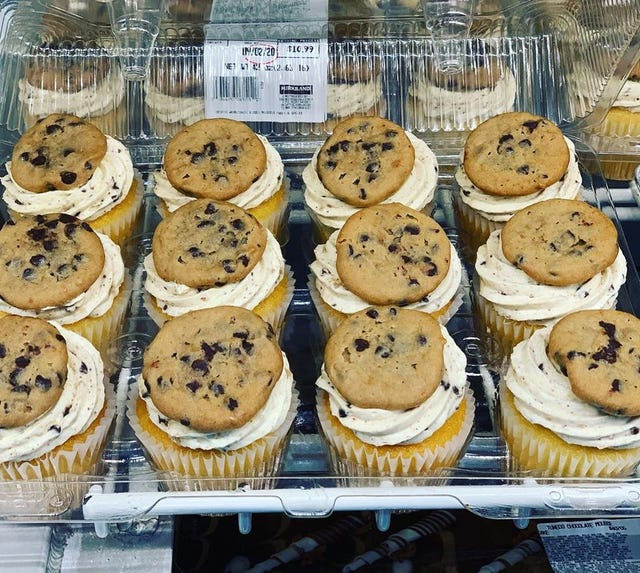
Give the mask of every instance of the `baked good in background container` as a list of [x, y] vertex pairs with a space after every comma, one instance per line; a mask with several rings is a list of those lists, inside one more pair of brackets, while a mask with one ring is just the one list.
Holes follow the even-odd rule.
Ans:
[[304, 197], [306, 206], [312, 219], [319, 242], [324, 242], [332, 232], [342, 227], [347, 219], [359, 209], [382, 203], [396, 202], [430, 214], [437, 183], [438, 169], [437, 159], [426, 143], [409, 133], [393, 122], [379, 117], [354, 117], [343, 121], [335, 127], [334, 131], [314, 154], [310, 163], [304, 168], [302, 176], [305, 186]]
[[275, 235], [279, 237], [284, 233], [288, 211], [287, 186], [285, 179], [283, 163], [276, 149], [262, 136], [255, 133], [244, 123], [227, 118], [204, 119], [184, 128], [169, 140], [165, 151], [161, 170], [155, 173], [155, 183], [154, 192], [162, 201], [160, 210], [164, 215], [197, 198], [204, 198], [220, 201], [228, 201], [248, 211]]
[[480, 322], [502, 345], [507, 355], [518, 342], [528, 337], [536, 330], [554, 323], [568, 313], [585, 309], [615, 309], [619, 290], [626, 280], [627, 262], [618, 245], [618, 234], [614, 224], [604, 213], [580, 200], [552, 199], [537, 203], [516, 213], [502, 229], [492, 232], [486, 244], [478, 249], [475, 265], [475, 301]]
[[124, 81], [116, 58], [95, 41], [76, 39], [43, 42], [24, 56], [25, 67], [24, 75], [18, 82], [18, 101], [22, 107], [25, 124], [30, 128], [37, 120], [54, 113], [75, 115], [93, 123], [106, 133], [116, 136], [123, 133], [126, 115], [125, 88]]
[[631, 314], [613, 310], [587, 310], [569, 314], [554, 325], [537, 331], [528, 339], [517, 345], [512, 354], [508, 371], [500, 385], [500, 407], [502, 432], [509, 448], [514, 470], [555, 477], [611, 477], [632, 475], [640, 461], [640, 412], [638, 358], [640, 335], [640, 321]]
[[317, 381], [317, 410], [320, 426], [329, 445], [336, 474], [344, 476], [424, 476], [436, 474], [455, 465], [465, 446], [473, 425], [475, 400], [467, 385], [466, 372], [466, 358], [442, 325], [426, 313], [394, 307], [371, 307], [346, 318], [329, 339], [324, 352], [324, 363]]
[[7, 222], [0, 231], [0, 313], [36, 317], [54, 321], [86, 338], [107, 358], [109, 349], [120, 328], [129, 299], [130, 287], [118, 245], [107, 236], [93, 231], [89, 224], [67, 214], [50, 214], [20, 217], [15, 223]]
[[147, 116], [152, 124], [154, 133], [159, 137], [173, 136], [185, 126], [192, 124], [204, 118], [205, 109], [204, 92], [204, 77], [203, 64], [200, 51], [204, 42], [200, 39], [174, 41], [156, 46], [151, 61], [149, 74], [144, 85], [144, 99]]
[[493, 116], [513, 109], [516, 92], [516, 80], [512, 72], [488, 41], [475, 39], [458, 40], [456, 45], [459, 52], [453, 59], [458, 65], [452, 69], [445, 65], [444, 54], [432, 51], [414, 60], [408, 94], [408, 106], [412, 128], [421, 131], [467, 131], [475, 128], [481, 122]]
[[458, 188], [454, 195], [454, 206], [465, 253], [471, 259], [475, 258], [476, 249], [485, 242], [491, 232], [502, 227], [517, 211], [541, 201], [552, 198], [579, 199], [582, 194], [582, 180], [573, 143], [563, 135], [558, 127], [546, 118], [524, 112], [511, 112], [498, 115], [485, 121], [470, 133], [465, 143], [462, 160], [455, 174]]
[[[598, 127], [598, 133], [615, 138], [630, 138], [630, 148], [633, 140], [637, 140], [640, 135], [640, 60], [635, 65], [606, 115], [601, 126]], [[611, 179], [627, 181], [632, 179], [635, 170], [640, 164], [640, 159], [623, 158], [623, 159], [604, 162], [602, 167], [604, 176]]]
[[143, 186], [136, 176], [129, 151], [121, 142], [99, 130], [95, 125], [75, 116], [64, 114], [52, 114], [40, 120], [23, 134], [13, 148], [11, 159], [6, 165], [7, 173], [1, 181], [4, 188], [3, 199], [13, 220], [29, 215], [65, 213], [89, 222], [95, 231], [108, 235], [121, 246], [132, 235], [142, 203]]
[[341, 229], [333, 233], [326, 243], [315, 246], [315, 260], [310, 264], [309, 291], [326, 332], [330, 334], [345, 317], [372, 305], [396, 305], [429, 313], [445, 325], [462, 304], [462, 265], [457, 253], [442, 227], [431, 217], [397, 203], [387, 203], [371, 207], [366, 207], [352, 215]]
[[298, 400], [287, 358], [278, 345], [274, 330], [258, 316], [246, 309], [226, 306], [190, 312], [165, 323], [145, 351], [142, 372], [130, 396], [128, 415], [133, 429], [157, 469], [179, 477], [191, 478], [184, 486], [201, 489], [232, 488], [227, 481], [201, 481], [196, 478], [269, 478], [275, 475], [287, 436], [296, 413]]
[[288, 306], [293, 296], [294, 280], [290, 268], [286, 265], [277, 239], [248, 212], [233, 204], [205, 199], [197, 199], [184, 205], [162, 220], [154, 232], [151, 252], [144, 260], [146, 275], [144, 286], [148, 297], [147, 311], [158, 324], [189, 311], [210, 307], [229, 305], [240, 306], [254, 311], [278, 331], [282, 323]]
[[[99, 474], [101, 454], [115, 409], [115, 404], [106, 397], [102, 359], [96, 349], [83, 337], [59, 325], [37, 318], [7, 315], [0, 318], [0, 440], [0, 480], [71, 480], [74, 474]], [[77, 503], [81, 495], [72, 489]], [[37, 491], [38, 485], [32, 487]]]

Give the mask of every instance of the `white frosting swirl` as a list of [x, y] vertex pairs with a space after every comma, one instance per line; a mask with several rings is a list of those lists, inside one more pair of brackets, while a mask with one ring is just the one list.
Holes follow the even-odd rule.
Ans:
[[537, 321], [551, 324], [570, 312], [585, 309], [609, 309], [615, 306], [619, 290], [626, 279], [627, 263], [622, 251], [618, 250], [618, 254], [612, 265], [583, 283], [564, 286], [552, 286], [539, 283], [507, 260], [503, 254], [501, 242], [501, 230], [492, 232], [486, 244], [478, 248], [475, 269], [479, 279], [479, 292], [482, 297], [492, 303], [499, 314], [514, 321]]
[[361, 408], [349, 403], [339, 392], [330, 380], [324, 367], [315, 385], [329, 393], [331, 413], [346, 427], [350, 428], [361, 441], [377, 446], [419, 443], [429, 437], [444, 424], [459, 407], [466, 392], [466, 356], [457, 346], [445, 328], [441, 325], [441, 330], [445, 339], [444, 354], [444, 365], [441, 383], [430, 397], [420, 405], [408, 410], [386, 410], [378, 408]]
[[572, 391], [568, 378], [558, 371], [548, 357], [546, 349], [551, 328], [545, 328], [534, 332], [532, 336], [515, 347], [511, 357], [511, 364], [504, 381], [513, 395], [517, 409], [529, 422], [542, 426], [550, 430], [566, 442], [596, 448], [631, 448], [640, 446], [640, 417], [631, 418], [611, 415], [577, 397]]
[[633, 112], [640, 112], [640, 82], [627, 80], [612, 105], [618, 107], [622, 107]]
[[382, 94], [381, 78], [378, 77], [373, 80], [368, 82], [344, 83], [327, 83], [327, 110], [329, 117], [347, 117], [356, 113], [364, 113], [373, 108], [379, 100]]
[[271, 232], [267, 231], [267, 243], [262, 257], [251, 271], [240, 281], [226, 284], [222, 286], [199, 289], [163, 279], [159, 276], [155, 267], [152, 253], [145, 258], [144, 267], [146, 272], [145, 289], [152, 295], [163, 312], [171, 316], [178, 316], [192, 310], [225, 305], [240, 306], [251, 310], [270, 295], [285, 275], [285, 265], [279, 244]]
[[29, 83], [24, 79], [19, 80], [18, 85], [19, 90], [18, 95], [19, 101], [23, 103], [28, 113], [38, 117], [44, 117], [53, 113], [70, 113], [82, 118], [89, 118], [103, 115], [117, 108], [124, 96], [124, 81], [121, 73], [113, 74], [109, 73], [104, 80], [92, 85], [83, 88], [76, 92], [69, 92], [61, 89], [56, 91], [39, 88]]
[[88, 182], [81, 186], [66, 190], [58, 190], [35, 193], [29, 191], [18, 185], [14, 180], [11, 173], [11, 160], [6, 165], [8, 174], [0, 180], [5, 188], [3, 198], [9, 209], [24, 215], [59, 213], [66, 213], [91, 222], [109, 211], [124, 200], [132, 185], [134, 177], [134, 170], [130, 154], [124, 144], [107, 135], [107, 151]]
[[153, 82], [147, 81], [145, 85], [145, 102], [153, 112], [158, 119], [166, 123], [173, 124], [180, 123], [188, 125], [204, 118], [205, 108], [204, 97], [177, 97], [168, 95], [161, 92], [153, 84]]
[[[337, 259], [336, 241], [340, 231], [334, 231], [325, 244], [320, 244], [314, 249], [315, 259], [310, 265], [310, 269], [315, 278], [315, 285], [323, 300], [334, 309], [345, 314], [351, 314], [370, 306], [371, 304], [346, 288], [341, 280], [336, 267]], [[439, 285], [429, 294], [427, 299], [418, 301], [402, 307], [429, 313], [439, 311], [455, 297], [460, 287], [462, 275], [462, 265], [455, 248], [451, 245], [451, 256], [449, 268], [447, 273]], [[378, 280], [384, 281], [384, 269], [380, 269]]]
[[491, 195], [484, 192], [474, 185], [465, 173], [462, 162], [456, 172], [455, 177], [460, 189], [460, 199], [467, 205], [484, 218], [496, 222], [506, 222], [519, 210], [544, 200], [553, 198], [576, 199], [581, 198], [582, 188], [582, 179], [576, 157], [574, 144], [567, 138], [565, 138], [570, 151], [570, 160], [567, 171], [561, 180], [551, 185], [539, 192], [521, 196], [508, 197]]
[[478, 89], [454, 91], [439, 87], [421, 77], [410, 86], [409, 94], [416, 98], [421, 113], [428, 119], [438, 120], [443, 123], [457, 125], [466, 125], [473, 123], [482, 118], [486, 118], [511, 110], [515, 99], [516, 89], [516, 82], [512, 72], [507, 70], [498, 80], [494, 86]]
[[283, 369], [279, 379], [274, 386], [266, 403], [249, 422], [239, 428], [220, 432], [201, 432], [185, 426], [178, 421], [167, 419], [154, 405], [150, 395], [144, 391], [144, 380], [141, 375], [138, 380], [139, 395], [145, 401], [149, 417], [156, 426], [183, 447], [207, 450], [234, 450], [239, 449], [256, 441], [274, 431], [283, 424], [290, 409], [294, 398], [293, 391], [294, 380], [286, 356], [283, 352]]
[[[245, 209], [250, 209], [256, 207], [277, 193], [283, 181], [284, 173], [284, 166], [281, 158], [277, 151], [264, 136], [258, 135], [265, 148], [266, 154], [266, 165], [265, 170], [259, 178], [248, 189], [229, 199], [229, 202]], [[181, 206], [195, 199], [195, 197], [183, 194], [172, 186], [167, 177], [165, 171], [162, 169], [154, 173], [155, 182], [154, 193], [163, 200], [170, 212], [175, 211]]]
[[0, 311], [15, 315], [38, 317], [43, 319], [56, 321], [62, 324], [71, 324], [88, 317], [100, 317], [110, 309], [124, 282], [125, 269], [119, 246], [112, 241], [109, 237], [100, 233], [96, 233], [100, 239], [104, 250], [104, 265], [99, 277], [87, 290], [59, 307], [47, 307], [36, 310], [27, 310], [15, 307], [0, 298]]
[[0, 462], [30, 460], [52, 450], [72, 437], [85, 431], [97, 417], [103, 406], [105, 398], [103, 362], [98, 351], [83, 337], [52, 322], [66, 341], [68, 354], [67, 377], [62, 393], [54, 406], [37, 418], [25, 426], [13, 428], [0, 428]]
[[[397, 202], [420, 211], [433, 199], [437, 183], [438, 166], [436, 157], [426, 143], [410, 133], [406, 132], [415, 150], [415, 160], [413, 168], [406, 180], [396, 192], [381, 202], [386, 203]], [[335, 229], [341, 228], [347, 219], [359, 209], [343, 201], [332, 194], [322, 183], [317, 172], [317, 158], [320, 148], [314, 154], [311, 161], [304, 169], [302, 175], [305, 185], [304, 199], [307, 205], [322, 224]]]

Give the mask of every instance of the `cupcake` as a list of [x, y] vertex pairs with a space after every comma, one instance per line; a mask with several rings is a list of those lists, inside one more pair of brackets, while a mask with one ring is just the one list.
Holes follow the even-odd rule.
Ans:
[[412, 116], [412, 124], [417, 130], [446, 131], [465, 131], [473, 129], [481, 122], [495, 115], [513, 110], [516, 91], [516, 81], [513, 74], [486, 42], [476, 39], [472, 39], [460, 44], [460, 69], [442, 71], [434, 53], [430, 58], [417, 62], [409, 89], [409, 109]]
[[107, 236], [93, 231], [87, 223], [64, 213], [21, 217], [14, 223], [8, 222], [0, 230], [0, 313], [36, 317], [54, 321], [84, 336], [105, 355], [121, 324], [128, 302], [130, 291], [125, 281], [125, 271], [119, 247]]
[[343, 121], [335, 127], [333, 133], [316, 152], [311, 161], [305, 168], [302, 175], [305, 186], [304, 199], [315, 225], [320, 242], [324, 242], [334, 230], [340, 229], [347, 219], [359, 209], [383, 203], [397, 202], [430, 215], [437, 182], [438, 168], [436, 157], [426, 144], [391, 121], [378, 117], [355, 117]]
[[346, 476], [357, 475], [423, 476], [455, 466], [472, 429], [474, 415], [474, 398], [467, 386], [465, 354], [455, 344], [444, 327], [426, 313], [393, 307], [371, 307], [347, 317], [328, 340], [324, 354], [324, 363], [317, 383], [317, 412], [322, 431], [329, 444], [337, 474]]
[[125, 89], [122, 75], [115, 59], [110, 57], [105, 49], [94, 42], [86, 42], [82, 40], [66, 40], [57, 42], [45, 42], [25, 57], [25, 68], [24, 77], [18, 81], [18, 100], [22, 107], [25, 122], [28, 128], [41, 119], [51, 114], [69, 114], [79, 117], [96, 125], [103, 131], [114, 135], [121, 132], [126, 113], [123, 102]]
[[382, 76], [379, 63], [369, 47], [362, 42], [337, 41], [330, 44], [331, 53], [329, 63], [327, 83], [327, 119], [324, 124], [325, 131], [330, 133], [341, 120], [354, 116], [380, 116], [384, 114], [384, 105], [382, 85]]
[[454, 175], [460, 190], [453, 197], [462, 240], [469, 257], [473, 260], [478, 247], [486, 241], [491, 231], [501, 228], [515, 212], [543, 200], [554, 198], [581, 199], [582, 181], [573, 143], [563, 135], [559, 128], [549, 120], [542, 117], [520, 112], [512, 112], [496, 116], [480, 124], [468, 137], [464, 146], [463, 161]]
[[[273, 476], [277, 470], [278, 462], [297, 409], [297, 395], [286, 357], [279, 347], [273, 329], [255, 314], [245, 309], [227, 306], [190, 312], [164, 324], [144, 353], [143, 367], [128, 413], [132, 428], [157, 469], [186, 478], [259, 478]], [[221, 487], [214, 482], [194, 481], [188, 486], [206, 489]]]
[[[173, 136], [183, 128], [204, 118], [205, 107], [204, 98], [204, 82], [203, 63], [196, 47], [191, 43], [174, 42], [156, 47], [151, 62], [149, 75], [144, 84], [144, 98], [147, 115], [151, 122], [155, 134], [159, 136]], [[198, 40], [201, 49], [202, 40]]]
[[86, 339], [56, 324], [37, 318], [7, 315], [0, 318], [0, 400], [0, 480], [25, 480], [62, 479], [72, 474], [94, 474], [98, 472], [101, 453], [114, 411], [113, 405], [106, 404], [103, 367], [99, 353]]
[[249, 213], [234, 204], [203, 199], [196, 199], [184, 205], [162, 220], [154, 232], [151, 253], [143, 260], [146, 273], [145, 288], [148, 295], [148, 312], [159, 325], [168, 319], [198, 309], [228, 305], [240, 306], [254, 311], [278, 330], [293, 296], [294, 284], [292, 273], [285, 263], [279, 243], [274, 236]]
[[526, 471], [541, 475], [561, 477], [610, 477], [632, 475], [640, 461], [640, 376], [638, 370], [640, 339], [640, 320], [630, 314], [613, 310], [586, 310], [569, 314], [552, 326], [537, 331], [528, 339], [517, 345], [512, 354], [508, 371], [500, 387], [500, 404], [502, 431], [516, 470]]
[[245, 124], [231, 119], [216, 118], [202, 120], [181, 130], [168, 143], [163, 160], [163, 168], [155, 174], [155, 193], [162, 201], [162, 213], [166, 214], [197, 198], [228, 201], [247, 210], [278, 237], [285, 230], [287, 211], [287, 195], [283, 163], [277, 151], [265, 138], [255, 133]]
[[112, 137], [105, 135], [95, 126], [75, 116], [60, 114], [53, 114], [41, 120], [23, 134], [14, 147], [11, 159], [6, 165], [7, 175], [1, 179], [4, 189], [3, 199], [13, 220], [25, 215], [65, 213], [89, 222], [95, 231], [106, 234], [121, 245], [132, 235], [142, 203], [142, 186], [135, 177], [130, 154], [124, 145]]
[[[604, 119], [603, 123], [599, 128], [599, 132], [606, 136], [614, 138], [633, 138], [637, 139], [640, 134], [640, 61], [638, 61], [625, 82]], [[633, 178], [634, 171], [640, 163], [640, 157], [634, 159], [623, 158], [606, 162], [602, 162], [603, 174], [610, 179], [627, 181]]]
[[609, 218], [597, 209], [580, 200], [550, 199], [521, 210], [509, 220], [502, 230], [492, 232], [487, 243], [479, 248], [475, 265], [476, 304], [481, 324], [493, 334], [508, 354], [517, 343], [528, 337], [536, 330], [553, 323], [568, 313], [585, 309], [610, 309], [615, 307], [619, 290], [626, 280], [627, 261], [618, 246], [616, 227]]
[[371, 305], [396, 305], [429, 313], [445, 325], [462, 304], [462, 267], [460, 259], [441, 226], [429, 216], [397, 203], [387, 203], [361, 209], [352, 215], [341, 229], [333, 233], [327, 242], [315, 247], [315, 259], [310, 266], [309, 290], [326, 332], [331, 333], [344, 318]]

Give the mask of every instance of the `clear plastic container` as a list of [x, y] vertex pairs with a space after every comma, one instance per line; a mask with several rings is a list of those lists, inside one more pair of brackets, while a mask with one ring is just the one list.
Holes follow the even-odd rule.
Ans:
[[[153, 126], [147, 113], [145, 81], [127, 81], [123, 98], [124, 119], [112, 124], [112, 134], [126, 141], [146, 182], [143, 214], [137, 234], [132, 236], [123, 253], [134, 284], [125, 325], [108, 354], [117, 371], [110, 383], [114, 385], [118, 408], [100, 474], [50, 482], [0, 482], [0, 519], [36, 521], [96, 521], [101, 532], [108, 521], [124, 521], [184, 513], [238, 513], [241, 530], [249, 530], [251, 513], [279, 511], [294, 516], [321, 516], [340, 510], [377, 509], [382, 528], [393, 509], [466, 508], [491, 518], [571, 517], [602, 515], [636, 515], [640, 509], [640, 480], [636, 478], [605, 480], [537, 479], [510, 471], [509, 460], [495, 418], [495, 389], [502, 371], [503, 358], [487, 336], [475, 330], [471, 309], [472, 287], [466, 278], [464, 303], [447, 327], [468, 358], [468, 378], [476, 400], [475, 433], [458, 465], [441, 475], [416, 478], [371, 478], [365, 483], [351, 476], [333, 474], [314, 414], [314, 382], [322, 359], [323, 335], [305, 283], [313, 249], [311, 223], [303, 203], [301, 171], [315, 148], [327, 135], [327, 124], [289, 123], [252, 124], [282, 151], [291, 192], [288, 242], [284, 246], [286, 260], [294, 269], [298, 287], [285, 321], [282, 342], [296, 377], [301, 403], [277, 477], [265, 488], [263, 479], [248, 479], [239, 489], [229, 490], [215, 480], [197, 484], [153, 471], [128, 424], [125, 411], [129, 389], [140, 369], [143, 351], [158, 329], [143, 305], [143, 257], [150, 252], [152, 232], [160, 220], [150, 174], [159, 164], [170, 130], [165, 126]], [[612, 97], [606, 85], [618, 74], [640, 24], [638, 2], [627, 2], [617, 21], [606, 19], [601, 2], [558, 2], [504, 2], [494, 11], [482, 2], [470, 25], [472, 39], [449, 39], [462, 61], [462, 67], [478, 65], [483, 58], [495, 61], [499, 71], [512, 73], [516, 84], [514, 107], [546, 115], [566, 128], [578, 129]], [[395, 14], [356, 21], [332, 20], [328, 24], [330, 75], [352, 65], [362, 78], [380, 73], [382, 95], [379, 106], [388, 116], [427, 140], [436, 151], [440, 164], [435, 216], [455, 245], [459, 241], [452, 206], [453, 181], [449, 167], [457, 163], [462, 141], [473, 123], [456, 116], [449, 123], [434, 119], [411, 120], [415, 98], [410, 87], [416, 76], [427, 72], [435, 50], [421, 16]], [[60, 56], [41, 42], [61, 40], [70, 27], [65, 15], [63, 28], [44, 17], [52, 8], [43, 2], [5, 2], [10, 23], [3, 45], [0, 123], [4, 158], [25, 126], [24, 104], [18, 100], [18, 84], [30, 60], [62, 67]], [[149, 79], [188, 97], [200, 97], [199, 81], [203, 63], [203, 26], [189, 21], [163, 22], [151, 59]], [[72, 29], [81, 32], [69, 49], [80, 62], [104, 62], [115, 71], [120, 61], [107, 24], [74, 16]], [[597, 157], [587, 145], [577, 139], [586, 197], [615, 221], [627, 260], [632, 259], [605, 182], [599, 173]], [[632, 265], [619, 296], [619, 309], [640, 314], [640, 281]], [[578, 89], [571, 72], [588, 68], [589, 90]], [[592, 29], [609, 34], [607, 46], [591, 40]], [[77, 490], [89, 492], [78, 505]], [[57, 6], [53, 13], [67, 14]]]

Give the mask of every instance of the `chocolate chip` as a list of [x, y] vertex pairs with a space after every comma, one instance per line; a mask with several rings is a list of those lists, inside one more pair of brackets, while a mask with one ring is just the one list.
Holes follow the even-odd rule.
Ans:
[[502, 135], [499, 139], [499, 144], [502, 144], [508, 141], [510, 141], [514, 139], [513, 135], [509, 134], [504, 134], [506, 135]]
[[233, 398], [229, 398], [227, 402], [227, 406], [230, 411], [231, 411], [235, 410], [238, 406], [238, 404], [237, 400]]
[[531, 134], [538, 126], [541, 120], [532, 120], [530, 121], [524, 122], [522, 125], [528, 129]]
[[389, 357], [391, 357], [390, 356], [392, 352], [388, 347], [382, 345], [378, 345], [375, 350], [375, 354], [381, 358], [385, 359]]
[[337, 162], [333, 161], [326, 161], [324, 165], [326, 169], [333, 170], [337, 167]]
[[338, 412], [339, 416], [339, 417], [343, 418], [347, 417], [347, 413], [342, 409], [340, 408]]
[[202, 384], [197, 380], [192, 380], [185, 385], [191, 392], [195, 394], [198, 389], [202, 387]]
[[394, 149], [394, 144], [389, 142], [384, 142], [382, 145], [382, 151], [388, 151]]
[[21, 385], [16, 385], [12, 387], [11, 391], [17, 393], [25, 393], [29, 395], [31, 390], [30, 386], [29, 386], [25, 384], [19, 384]]
[[242, 230], [245, 228], [245, 224], [242, 220], [238, 218], [231, 221], [231, 226], [236, 230]]
[[367, 340], [360, 338], [358, 338], [354, 340], [354, 345], [357, 352], [362, 352], [369, 348], [370, 344]]
[[63, 131], [63, 128], [59, 125], [55, 123], [46, 126], [46, 133], [47, 135], [51, 135]]
[[370, 238], [369, 235], [365, 234], [361, 234], [359, 237], [359, 242], [365, 242], [369, 241]]
[[76, 181], [77, 177], [77, 174], [73, 172], [69, 171], [65, 171], [60, 174], [61, 180], [64, 184], [68, 185], [72, 184]]
[[34, 268], [28, 267], [23, 270], [22, 277], [25, 280], [30, 280], [34, 278], [35, 274]]
[[621, 390], [622, 381], [618, 379], [614, 379], [611, 384], [611, 391], [614, 392], [620, 392]]
[[209, 385], [209, 389], [213, 392], [215, 397], [226, 394], [225, 393], [225, 389], [223, 385], [218, 383], [210, 383]]
[[523, 139], [518, 142], [518, 146], [522, 148], [526, 148], [531, 147], [532, 144], [530, 140], [528, 139]]
[[230, 274], [235, 272], [236, 268], [234, 264], [233, 265], [234, 261], [227, 259], [222, 262], [222, 265], [225, 272]]
[[574, 350], [567, 352], [567, 357], [570, 361], [577, 357], [585, 357], [586, 355], [585, 353], [578, 351]]
[[414, 225], [406, 225], [404, 229], [404, 231], [410, 234], [411, 235], [417, 235], [420, 233], [420, 229], [418, 226]]
[[39, 374], [35, 377], [34, 383], [36, 387], [43, 391], [49, 391], [52, 385], [52, 383], [50, 379], [44, 377]]
[[209, 157], [213, 156], [217, 154], [217, 147], [215, 143], [213, 142], [209, 142], [203, 146], [203, 148]]
[[17, 367], [23, 369], [27, 367], [30, 363], [30, 359], [28, 357], [24, 356], [19, 356], [15, 359], [15, 363]]
[[185, 426], [188, 427], [191, 425], [190, 419], [188, 418], [182, 418], [181, 420], [180, 418], [180, 423]]
[[202, 372], [203, 374], [207, 374], [209, 372], [209, 368], [206, 360], [200, 359], [195, 359], [191, 364], [191, 368], [194, 370]]
[[48, 240], [44, 240], [43, 243], [43, 247], [45, 251], [50, 252], [54, 251], [57, 247], [58, 246], [58, 242], [54, 239], [50, 239]]
[[75, 234], [77, 229], [77, 225], [75, 224], [67, 224], [64, 229], [64, 233], [67, 238], [71, 239], [73, 238]]
[[369, 309], [366, 313], [367, 316], [372, 319], [377, 319], [379, 315], [378, 311], [375, 309]]
[[421, 335], [418, 336], [418, 343], [420, 346], [424, 346], [427, 344], [428, 340], [426, 336], [421, 334]]
[[529, 174], [529, 166], [527, 165], [520, 165], [516, 170], [516, 171], [518, 174], [527, 175]]
[[254, 344], [246, 340], [243, 340], [241, 344], [242, 347], [247, 354], [247, 355], [251, 356], [253, 354], [254, 348]]
[[47, 160], [45, 156], [43, 155], [37, 155], [37, 156], [33, 158], [30, 162], [33, 166], [42, 166], [46, 164]]
[[365, 170], [369, 173], [374, 173], [378, 171], [380, 166], [381, 165], [377, 162], [372, 162], [368, 164], [367, 164], [365, 168]]
[[6, 356], [6, 348], [3, 343], [2, 345], [0, 342], [0, 359], [5, 358]]
[[30, 156], [28, 152], [22, 152], [24, 153], [20, 154], [19, 159], [23, 161], [28, 161], [30, 157]]
[[37, 227], [33, 227], [35, 228], [32, 228], [27, 231], [27, 235], [34, 241], [39, 242], [43, 240], [45, 236], [46, 232], [44, 229]]
[[233, 165], [238, 162], [237, 161], [238, 158], [235, 156], [229, 156], [227, 159], [227, 163], [230, 165]]

